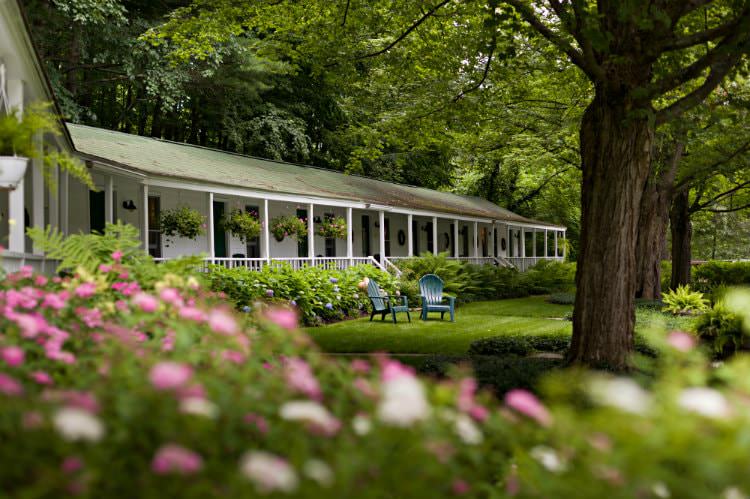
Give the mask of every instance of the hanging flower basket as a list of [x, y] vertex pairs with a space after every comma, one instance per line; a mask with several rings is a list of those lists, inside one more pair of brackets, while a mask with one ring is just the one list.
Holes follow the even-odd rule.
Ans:
[[342, 239], [346, 239], [347, 235], [347, 225], [345, 219], [342, 217], [326, 217], [321, 223], [317, 232], [321, 236], [327, 238]]
[[262, 225], [258, 218], [257, 213], [247, 212], [240, 209], [234, 209], [227, 215], [223, 221], [223, 225], [226, 231], [246, 243], [260, 235]]
[[160, 221], [160, 229], [169, 243], [178, 237], [194, 240], [200, 235], [204, 233], [205, 224], [204, 217], [196, 210], [186, 206], [166, 210], [161, 214]]
[[307, 226], [305, 220], [292, 215], [286, 215], [275, 218], [271, 221], [270, 231], [278, 242], [282, 241], [286, 237], [293, 237], [298, 240], [305, 237], [307, 233]]
[[14, 190], [18, 184], [24, 177], [29, 160], [25, 157], [7, 156], [0, 156], [0, 189]]

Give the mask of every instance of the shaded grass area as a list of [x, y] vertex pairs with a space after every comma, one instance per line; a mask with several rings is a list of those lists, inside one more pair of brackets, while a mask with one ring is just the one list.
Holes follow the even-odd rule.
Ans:
[[441, 321], [436, 313], [427, 321], [421, 321], [418, 312], [412, 313], [412, 323], [407, 323], [405, 314], [398, 314], [398, 324], [377, 319], [370, 322], [367, 318], [341, 322], [335, 324], [307, 329], [307, 333], [316, 341], [322, 350], [333, 353], [343, 352], [354, 353], [377, 352], [458, 355], [464, 355], [473, 341], [484, 338], [509, 334], [550, 335], [570, 335], [571, 323], [561, 319], [572, 310], [572, 306], [547, 303], [542, 296], [463, 304], [456, 310], [456, 322]]

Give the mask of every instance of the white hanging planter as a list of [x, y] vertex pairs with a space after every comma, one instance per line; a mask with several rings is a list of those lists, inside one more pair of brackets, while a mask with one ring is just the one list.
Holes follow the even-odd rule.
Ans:
[[28, 158], [12, 156], [0, 156], [0, 189], [14, 190], [17, 186], [19, 182], [23, 179], [29, 162]]

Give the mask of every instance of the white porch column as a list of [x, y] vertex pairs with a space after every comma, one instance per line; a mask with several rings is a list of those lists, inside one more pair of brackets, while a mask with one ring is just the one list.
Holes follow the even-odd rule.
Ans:
[[413, 240], [413, 215], [408, 213], [407, 218], [407, 229], [408, 251], [408, 256], [413, 258], [414, 254], [413, 249], [414, 249]]
[[105, 191], [105, 222], [110, 223], [110, 224], [115, 222], [114, 217], [114, 207], [113, 203], [114, 193], [114, 181], [112, 175], [108, 175], [107, 179], [107, 183]]
[[432, 236], [433, 254], [436, 255], [439, 253], [438, 246], [438, 228], [437, 217], [432, 217]]
[[59, 207], [60, 199], [60, 184], [59, 167], [55, 164], [51, 170], [50, 174], [52, 180], [51, 184], [57, 187], [55, 191], [48, 187], [49, 217], [48, 224], [55, 228], [59, 229], [60, 227]]
[[9, 233], [8, 242], [8, 249], [12, 252], [25, 253], [25, 247], [24, 224], [25, 221], [24, 212], [25, 184], [25, 180], [21, 179], [14, 190], [9, 192], [8, 201], [9, 205], [8, 214]]
[[385, 254], [385, 220], [384, 211], [380, 209], [379, 214], [379, 247], [380, 261], [381, 265], [384, 265], [386, 255]]
[[263, 199], [263, 203], [261, 217], [262, 230], [260, 235], [261, 239], [261, 256], [270, 262], [271, 255], [270, 254], [270, 233], [269, 210], [269, 203], [268, 199]]
[[349, 259], [349, 265], [352, 266], [353, 264], [353, 209], [349, 206], [346, 213], [347, 233], [347, 256]]
[[148, 232], [149, 228], [148, 217], [148, 193], [149, 189], [147, 184], [143, 184], [142, 189], [143, 193], [142, 200], [142, 220], [143, 232], [142, 236], [144, 245], [144, 250], [148, 253], [149, 249], [148, 244], [149, 237]]
[[520, 256], [524, 258], [526, 257], [525, 238], [525, 231], [523, 227], [519, 228], [520, 250]]
[[315, 258], [314, 218], [314, 204], [310, 203], [308, 206], [308, 256], [311, 260]]
[[[31, 223], [32, 227], [39, 228], [43, 230], [45, 226], [44, 208], [45, 204], [45, 190], [43, 174], [43, 160], [40, 158], [34, 158], [30, 166], [33, 169], [31, 173], [32, 177], [31, 181], [32, 185], [32, 204]], [[37, 136], [35, 139], [35, 144], [38, 152], [43, 153], [43, 147], [41, 137]], [[42, 254], [43, 252], [35, 243], [32, 250], [34, 254]]]
[[474, 257], [478, 257], [478, 223], [475, 221], [473, 224], [473, 255]]
[[[567, 244], [564, 244], [563, 247], [563, 261], [566, 257], [567, 249]], [[566, 231], [563, 231], [563, 239], [565, 243], [567, 239], [566, 232]]]
[[460, 256], [459, 245], [459, 220], [457, 219], [455, 220], [454, 221], [453, 233], [454, 247], [454, 257], [457, 258]]
[[208, 204], [207, 209], [208, 216], [207, 225], [208, 229], [207, 234], [208, 254], [212, 264], [215, 257], [214, 236], [215, 232], [214, 221], [214, 196], [213, 192], [208, 192], [207, 199]]
[[556, 229], [554, 232], [554, 257], [557, 258], [558, 256], [558, 232]]
[[495, 257], [497, 256], [496, 239], [496, 226], [494, 222], [494, 220], [491, 226], [490, 243], [491, 250], [490, 253], [491, 256]]
[[548, 232], [546, 228], [544, 231], [544, 257], [547, 258], [549, 257], [548, 250]]

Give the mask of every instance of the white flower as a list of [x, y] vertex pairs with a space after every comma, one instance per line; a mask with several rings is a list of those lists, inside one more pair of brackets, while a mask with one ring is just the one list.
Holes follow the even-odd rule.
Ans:
[[240, 465], [240, 472], [247, 478], [254, 482], [258, 490], [263, 493], [278, 491], [289, 493], [293, 492], [297, 489], [299, 480], [295, 471], [284, 459], [264, 451], [252, 451], [247, 453], [241, 458]]
[[303, 472], [307, 477], [325, 487], [329, 486], [333, 483], [334, 477], [333, 471], [331, 469], [324, 461], [316, 459], [311, 459], [306, 462], [303, 467]]
[[642, 388], [635, 382], [630, 379], [622, 377], [616, 378], [597, 378], [591, 381], [589, 385], [589, 392], [593, 399], [600, 404], [614, 407], [623, 411], [638, 414], [643, 414], [648, 410], [651, 404], [651, 397], [649, 393]]
[[284, 403], [280, 408], [280, 415], [282, 419], [293, 421], [302, 421], [310, 423], [316, 427], [326, 432], [334, 433], [340, 428], [340, 422], [322, 405], [316, 402], [308, 400], [299, 400]]
[[384, 423], [401, 427], [409, 427], [414, 423], [425, 419], [429, 416], [430, 408], [420, 381], [413, 376], [399, 376], [394, 379], [383, 382], [382, 391], [383, 396], [378, 407], [378, 416]]
[[566, 470], [566, 466], [555, 450], [545, 446], [536, 446], [531, 449], [530, 454], [532, 458], [533, 458], [549, 471], [556, 473], [562, 472]]
[[731, 416], [731, 408], [725, 397], [718, 391], [710, 388], [700, 387], [683, 389], [678, 398], [678, 403], [681, 408], [701, 415], [707, 417], [721, 419]]
[[483, 435], [481, 431], [468, 416], [464, 414], [459, 414], [455, 420], [455, 428], [456, 432], [463, 442], [469, 445], [479, 445], [483, 440]]
[[666, 499], [672, 496], [667, 486], [662, 482], [657, 482], [652, 485], [652, 491], [654, 495], [660, 498]]
[[739, 488], [735, 487], [729, 487], [723, 491], [722, 495], [722, 499], [747, 499], [747, 497]]
[[352, 419], [352, 426], [354, 431], [357, 435], [362, 436], [367, 435], [371, 431], [372, 425], [370, 419], [364, 416], [358, 415]]
[[85, 410], [70, 407], [61, 409], [56, 412], [53, 417], [53, 423], [58, 432], [67, 440], [72, 441], [84, 440], [94, 442], [101, 440], [104, 435], [104, 426], [98, 418]]
[[187, 397], [181, 400], [179, 410], [184, 413], [196, 415], [214, 419], [218, 416], [218, 407], [213, 403], [201, 397]]

